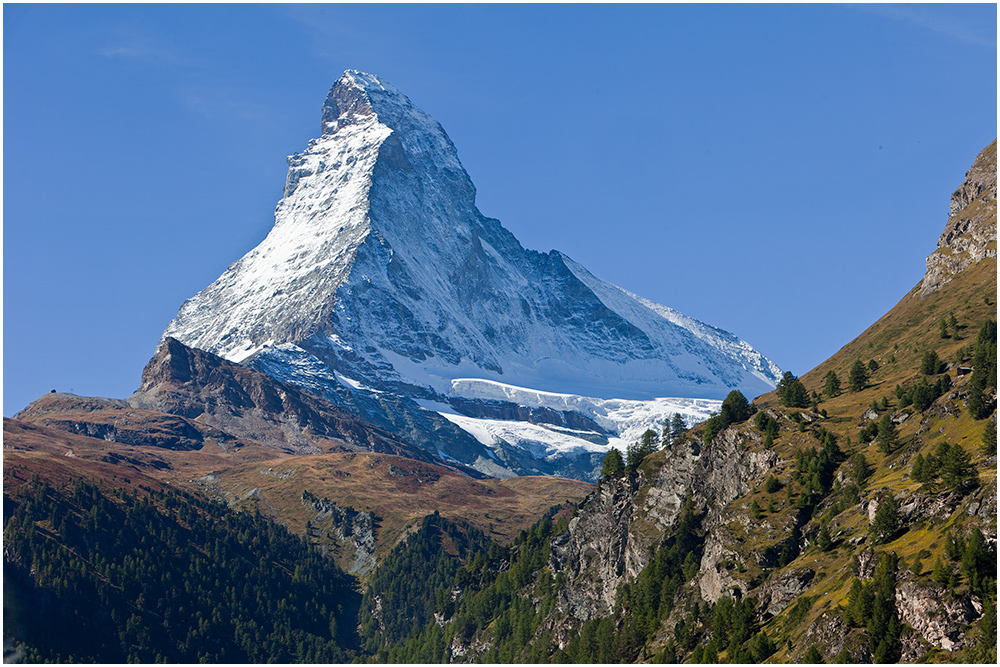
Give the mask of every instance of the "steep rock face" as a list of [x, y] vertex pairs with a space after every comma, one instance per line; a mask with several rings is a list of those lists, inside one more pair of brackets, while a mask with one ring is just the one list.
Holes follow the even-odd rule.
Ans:
[[[721, 509], [760, 482], [777, 462], [777, 455], [770, 450], [755, 451], [747, 446], [761, 437], [749, 424], [729, 427], [706, 445], [694, 440], [683, 440], [649, 457], [635, 474], [622, 473], [602, 482], [599, 488], [581, 504], [578, 515], [570, 522], [569, 531], [560, 535], [553, 541], [550, 562], [553, 572], [567, 572], [567, 583], [559, 594], [558, 607], [581, 621], [610, 613], [619, 587], [636, 576], [647, 564], [666, 531], [678, 522], [686, 498], [690, 497], [703, 517], [702, 526], [711, 530], [722, 521]], [[736, 586], [743, 589], [746, 585], [730, 577], [724, 563], [737, 555], [727, 544], [723, 531], [709, 532], [697, 577], [704, 600], [713, 602]]]
[[734, 387], [752, 396], [771, 389], [781, 374], [777, 366], [736, 336], [646, 300], [599, 279], [561, 253], [527, 251], [498, 221], [484, 216], [475, 207], [475, 189], [443, 128], [390, 84], [372, 75], [349, 70], [334, 86], [323, 106], [321, 137], [310, 142], [306, 150], [291, 157], [284, 195], [275, 212], [275, 225], [264, 241], [183, 306], [163, 335], [237, 362], [244, 362], [329, 399], [347, 386], [357, 392], [383, 392], [441, 403], [463, 395], [454, 380], [480, 378], [533, 389], [605, 398], [649, 399], [665, 396], [720, 399]]
[[779, 576], [768, 579], [760, 588], [758, 595], [762, 617], [767, 618], [779, 614], [791, 604], [808, 586], [815, 576], [815, 571], [807, 567], [803, 567], [784, 572]]
[[315, 512], [311, 520], [321, 530], [325, 530], [338, 542], [349, 550], [345, 569], [350, 573], [364, 575], [371, 571], [376, 566], [376, 517], [371, 511], [359, 511], [350, 506], [345, 507], [324, 497], [320, 498], [305, 490], [301, 498], [302, 505]]
[[996, 139], [976, 157], [963, 183], [951, 196], [950, 213], [945, 229], [939, 239], [936, 250], [927, 259], [927, 269], [921, 288], [921, 295], [926, 297], [951, 280], [954, 275], [987, 257], [996, 257], [997, 224], [996, 219], [997, 171]]
[[187, 347], [175, 339], [167, 338], [143, 371], [141, 387], [126, 401], [132, 407], [166, 412], [216, 428], [227, 433], [297, 453], [320, 453], [319, 442], [345, 449], [358, 449], [398, 454], [421, 460], [432, 460], [425, 452], [405, 444], [390, 434], [296, 387], [282, 384], [264, 373], [227, 361], [209, 353]]
[[581, 620], [608, 614], [613, 607], [615, 596], [620, 584], [637, 576], [648, 562], [648, 540], [643, 540], [636, 532], [629, 529], [635, 518], [635, 506], [632, 501], [638, 485], [636, 477], [625, 475], [606, 482], [586, 500], [586, 508], [582, 515], [571, 519], [569, 532], [560, 534], [552, 543], [550, 563], [555, 573], [565, 572], [570, 583], [559, 592], [560, 607]]
[[908, 581], [898, 585], [895, 592], [897, 610], [901, 619], [917, 631], [929, 643], [946, 650], [955, 650], [963, 645], [967, 626], [978, 617], [979, 613], [970, 599], [953, 595], [940, 585], [924, 586]]

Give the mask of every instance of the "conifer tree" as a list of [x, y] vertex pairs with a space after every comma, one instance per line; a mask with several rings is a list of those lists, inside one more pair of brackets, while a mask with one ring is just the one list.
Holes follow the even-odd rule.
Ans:
[[943, 485], [947, 488], [964, 488], [975, 486], [976, 470], [971, 461], [971, 457], [959, 443], [949, 447], [945, 455], [940, 461], [940, 473]]
[[817, 538], [817, 547], [823, 552], [829, 551], [832, 545], [832, 540], [826, 524], [824, 523]]
[[915, 481], [922, 483], [928, 481], [926, 476], [925, 467], [925, 459], [919, 452], [914, 458], [911, 470], [911, 478]]
[[824, 662], [821, 654], [815, 645], [811, 645], [804, 655], [803, 660], [803, 664], [824, 664]]
[[932, 572], [932, 579], [937, 583], [944, 585], [948, 584], [951, 578], [950, 568], [948, 568], [939, 556], [935, 562]]
[[611, 448], [603, 461], [601, 473], [603, 477], [607, 477], [613, 475], [625, 467], [620, 451], [616, 448]]
[[936, 351], [930, 350], [924, 354], [921, 363], [920, 372], [925, 375], [937, 375], [940, 371], [941, 363]]
[[991, 456], [997, 454], [997, 427], [996, 418], [994, 417], [985, 423], [982, 436], [982, 451], [984, 455]]
[[853, 392], [861, 391], [866, 388], [868, 380], [868, 372], [864, 365], [860, 360], [856, 360], [852, 365], [849, 374], [848, 382], [850, 390]]
[[897, 427], [887, 412], [880, 420], [878, 424], [878, 428], [877, 443], [880, 450], [887, 455], [892, 453], [898, 447], [898, 434]]
[[786, 371], [783, 376], [777, 387], [776, 392], [784, 406], [796, 408], [805, 408], [810, 406], [809, 394], [799, 379], [789, 371]]
[[872, 524], [870, 528], [874, 545], [890, 542], [902, 525], [898, 502], [891, 492], [887, 492], [879, 504]]
[[671, 420], [671, 436], [673, 440], [681, 436], [685, 433], [686, 429], [685, 421], [683, 417], [680, 413], [674, 413], [674, 414]]
[[997, 358], [997, 329], [995, 320], [989, 320], [983, 326], [978, 334], [973, 357], [973, 371], [969, 383], [969, 392], [968, 405], [970, 413], [974, 419], [979, 420], [984, 419], [992, 413], [996, 406], [995, 400], [989, 400], [989, 389], [996, 390]]
[[825, 383], [824, 388], [824, 393], [828, 398], [832, 398], [840, 394], [841, 388], [840, 381], [835, 371], [831, 370], [826, 375], [824, 379]]

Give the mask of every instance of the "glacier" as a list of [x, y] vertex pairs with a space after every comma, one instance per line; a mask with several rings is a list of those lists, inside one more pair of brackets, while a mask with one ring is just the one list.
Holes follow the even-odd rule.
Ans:
[[[634, 419], [607, 415], [639, 414], [649, 428], [678, 411], [690, 421], [705, 418], [728, 392], [737, 388], [750, 398], [774, 388], [782, 373], [775, 364], [738, 337], [603, 281], [562, 253], [526, 250], [499, 221], [482, 215], [475, 205], [476, 191], [443, 127], [390, 84], [375, 75], [349, 70], [332, 87], [322, 107], [321, 136], [288, 158], [289, 170], [273, 228], [263, 241], [183, 305], [162, 335], [256, 368], [330, 399], [382, 424], [413, 434], [423, 428], [423, 447], [443, 440], [452, 444], [438, 451], [493, 474], [550, 473], [586, 476], [607, 449], [638, 436]], [[512, 413], [511, 405], [529, 408], [530, 420], [496, 419], [486, 413]], [[578, 460], [564, 471], [559, 457]], [[567, 428], [570, 421], [586, 428]]]

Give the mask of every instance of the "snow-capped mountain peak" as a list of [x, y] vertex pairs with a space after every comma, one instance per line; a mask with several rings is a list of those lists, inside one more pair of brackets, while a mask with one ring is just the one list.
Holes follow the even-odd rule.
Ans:
[[557, 251], [542, 253], [526, 250], [498, 221], [483, 216], [475, 206], [475, 189], [442, 126], [378, 76], [349, 70], [332, 87], [322, 107], [322, 135], [290, 158], [284, 196], [275, 211], [275, 226], [260, 245], [234, 264], [220, 278], [186, 302], [163, 334], [235, 361], [248, 363], [332, 397], [349, 387], [438, 402], [461, 398], [461, 379], [475, 378], [533, 390], [609, 399], [648, 400], [665, 396], [720, 399], [735, 387], [750, 396], [772, 389], [781, 373], [775, 365], [739, 338], [607, 283]]

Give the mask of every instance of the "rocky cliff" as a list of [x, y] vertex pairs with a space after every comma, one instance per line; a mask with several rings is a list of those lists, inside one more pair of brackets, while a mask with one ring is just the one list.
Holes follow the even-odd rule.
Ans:
[[921, 286], [921, 295], [925, 297], [937, 290], [963, 270], [987, 257], [995, 258], [997, 252], [996, 237], [997, 156], [996, 152], [997, 142], [995, 140], [977, 156], [962, 185], [951, 195], [949, 219], [938, 241], [937, 248], [927, 259], [925, 276]]

